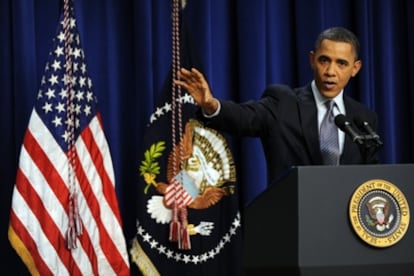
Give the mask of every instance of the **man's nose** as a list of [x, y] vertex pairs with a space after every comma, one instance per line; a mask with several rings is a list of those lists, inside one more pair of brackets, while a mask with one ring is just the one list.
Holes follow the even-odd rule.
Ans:
[[325, 74], [331, 76], [335, 75], [335, 66], [332, 62], [330, 63], [329, 63], [325, 69]]

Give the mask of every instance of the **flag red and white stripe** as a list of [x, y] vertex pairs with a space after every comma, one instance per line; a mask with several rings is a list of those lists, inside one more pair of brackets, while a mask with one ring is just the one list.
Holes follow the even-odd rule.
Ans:
[[[87, 75], [83, 52], [80, 46], [79, 37], [75, 24], [71, 24], [71, 50], [74, 60], [72, 87], [76, 100], [71, 107], [76, 114], [76, 122], [70, 122], [70, 118], [62, 107], [69, 94], [65, 89], [65, 73], [61, 48], [64, 42], [62, 38], [62, 25], [59, 28], [42, 81], [37, 100], [32, 112], [22, 145], [12, 201], [9, 229], [9, 240], [29, 270], [32, 275], [130, 275], [129, 262], [115, 187], [115, 180], [110, 150], [103, 129], [101, 116], [96, 107], [96, 99], [93, 95], [91, 81]], [[76, 248], [67, 248], [65, 237], [69, 221], [69, 199], [73, 192], [73, 188], [77, 192], [76, 205], [82, 226], [82, 232], [75, 240]], [[71, 160], [68, 157], [71, 147], [67, 142], [67, 129], [64, 124], [74, 123], [76, 131]], [[68, 173], [73, 168], [73, 179], [69, 180]], [[74, 16], [70, 22], [75, 23]]]
[[22, 147], [13, 198], [9, 232], [11, 241], [17, 251], [31, 271], [36, 271], [43, 275], [129, 275], [129, 266], [114, 187], [114, 177], [110, 155], [98, 115], [94, 118], [76, 142], [76, 151], [79, 165], [76, 171], [77, 184], [79, 188], [78, 202], [84, 231], [78, 242], [78, 248], [71, 250], [65, 249], [65, 233], [68, 223], [68, 209], [69, 187], [65, 180], [68, 163], [66, 155], [50, 134], [34, 109]]
[[192, 196], [188, 193], [180, 183], [175, 179], [168, 185], [168, 186], [166, 190], [165, 197], [165, 204], [168, 206], [172, 206], [177, 205], [175, 206], [179, 208], [183, 207], [187, 207], [193, 200]]

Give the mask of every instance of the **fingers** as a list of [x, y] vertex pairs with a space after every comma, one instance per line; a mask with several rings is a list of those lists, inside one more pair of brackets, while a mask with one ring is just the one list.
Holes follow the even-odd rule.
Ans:
[[178, 72], [178, 76], [180, 80], [187, 83], [191, 83], [195, 82], [195, 77], [194, 77], [192, 72], [184, 68], [181, 68]]
[[187, 82], [200, 82], [204, 81], [204, 77], [202, 73], [195, 68], [191, 68], [191, 70], [188, 70], [184, 68], [181, 68], [178, 72], [178, 77], [183, 80]]
[[192, 68], [191, 70], [192, 76], [191, 74], [192, 80], [199, 82], [197, 83], [206, 83], [206, 81], [203, 74], [195, 68]]
[[188, 81], [188, 75], [189, 71], [183, 68], [181, 68], [177, 73], [178, 79], [173, 79], [173, 82], [177, 85], [182, 87], [187, 90], [188, 90], [189, 87], [187, 83]]
[[174, 79], [174, 84], [178, 85], [186, 90], [194, 97], [196, 101], [202, 101], [206, 98], [210, 98], [211, 94], [208, 83], [201, 72], [194, 68], [189, 69], [181, 68], [177, 73], [178, 79]]
[[191, 78], [191, 74], [192, 75], [191, 71], [188, 70], [184, 68], [181, 68], [178, 72], [178, 77], [181, 79], [187, 79]]
[[202, 73], [195, 68], [192, 68], [191, 71], [193, 74], [193, 76], [201, 80], [202, 79], [204, 79], [204, 77]]
[[177, 85], [184, 88], [184, 89], [188, 90], [189, 87], [186, 82], [185, 82], [181, 80], [174, 79], [173, 82]]
[[177, 73], [178, 79], [174, 80], [175, 84], [180, 86], [187, 90], [196, 89], [205, 84], [205, 80], [203, 75], [196, 69], [192, 67], [191, 71], [184, 68], [181, 68]]

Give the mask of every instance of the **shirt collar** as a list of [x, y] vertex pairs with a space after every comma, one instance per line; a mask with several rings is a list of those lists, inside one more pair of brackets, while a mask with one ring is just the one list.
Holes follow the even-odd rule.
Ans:
[[[330, 99], [325, 97], [320, 93], [318, 88], [317, 88], [315, 80], [313, 80], [311, 84], [311, 86], [314, 98], [318, 109], [320, 109], [321, 106], [324, 106], [325, 102]], [[342, 91], [334, 98], [331, 100], [334, 100], [338, 109], [339, 113], [345, 114], [345, 108], [343, 98], [343, 94], [344, 90], [340, 90]]]

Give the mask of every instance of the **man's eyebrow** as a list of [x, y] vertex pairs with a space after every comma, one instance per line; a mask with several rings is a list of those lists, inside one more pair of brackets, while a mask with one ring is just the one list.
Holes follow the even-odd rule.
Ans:
[[323, 58], [331, 60], [331, 58], [329, 56], [325, 55], [321, 54], [323, 55], [318, 56], [318, 60], [319, 59]]
[[347, 59], [343, 59], [339, 58], [335, 61], [348, 64], [350, 63]]

